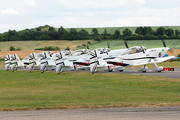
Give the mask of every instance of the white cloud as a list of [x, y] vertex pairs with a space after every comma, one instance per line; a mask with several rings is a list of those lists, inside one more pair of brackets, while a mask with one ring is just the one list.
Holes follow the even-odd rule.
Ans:
[[[0, 33], [7, 31], [11, 29], [19, 30], [41, 26], [47, 24], [51, 26], [58, 27], [62, 26], [66, 28], [66, 27], [70, 28], [81, 27], [108, 27], [131, 26], [148, 26], [146, 25], [163, 26], [180, 25], [179, 21], [180, 17], [178, 16], [180, 13], [179, 0], [110, 0], [112, 1], [106, 0], [90, 0], [86, 1], [82, 0], [1, 0], [0, 9], [0, 23], [7, 26], [0, 26]], [[11, 15], [13, 14], [19, 14], [17, 15]]]
[[19, 14], [19, 12], [10, 7], [11, 8], [9, 8], [2, 10], [1, 9], [1, 14], [10, 14], [14, 15], [15, 14]]

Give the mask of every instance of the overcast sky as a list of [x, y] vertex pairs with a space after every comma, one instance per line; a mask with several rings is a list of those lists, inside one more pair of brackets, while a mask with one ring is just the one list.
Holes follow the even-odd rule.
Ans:
[[48, 25], [59, 28], [61, 25], [65, 28], [98, 27], [110, 27], [133, 26], [180, 26], [180, 0], [0, 0], [0, 34], [9, 30], [14, 30], [19, 31], [27, 28], [31, 29], [40, 26]]

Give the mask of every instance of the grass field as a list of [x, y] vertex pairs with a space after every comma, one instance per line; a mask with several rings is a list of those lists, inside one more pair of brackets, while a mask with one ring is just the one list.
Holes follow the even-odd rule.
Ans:
[[0, 70], [0, 110], [19, 110], [50, 109], [73, 108], [87, 108], [110, 107], [116, 107], [139, 106], [161, 106], [176, 105], [180, 105], [180, 79], [165, 78], [161, 77], [144, 76], [140, 76], [132, 75], [107, 73], [103, 74], [99, 74], [97, 73], [93, 75], [90, 73], [77, 73], [65, 72], [58, 75], [54, 72], [47, 72], [41, 75], [40, 71], [33, 71], [31, 74], [27, 71], [16, 71], [14, 72], [10, 71]]
[[[98, 48], [102, 48], [107, 47], [107, 43], [109, 43], [112, 50], [113, 49], [121, 49], [125, 48], [124, 41], [122, 40], [108, 40], [100, 42], [97, 42], [93, 40], [78, 40], [73, 41], [63, 40], [55, 41], [16, 41], [4, 42], [0, 42], [0, 49], [3, 51], [7, 51], [12, 44], [15, 47], [22, 47], [20, 48], [24, 51], [33, 50], [36, 48], [38, 48], [46, 46], [56, 46], [63, 50], [68, 46], [71, 48], [69, 49], [78, 49], [76, 48], [79, 44], [80, 45], [88, 43], [86, 42], [89, 41], [93, 44], [89, 45], [89, 46], [91, 50]], [[129, 47], [138, 46], [144, 46], [148, 48], [163, 47], [162, 41], [160, 40], [133, 40], [131, 41], [127, 41]], [[171, 48], [174, 49], [180, 49], [180, 40], [165, 40], [166, 44], [166, 46]]]
[[[144, 46], [148, 48], [151, 48], [164, 47], [162, 41], [160, 40], [134, 40], [130, 41], [127, 41], [129, 47], [138, 46]], [[126, 48], [124, 44], [124, 41], [122, 40], [110, 40], [112, 41], [107, 41], [97, 42], [91, 45], [90, 48], [91, 49], [95, 49], [99, 47], [100, 48], [107, 47], [107, 43], [111, 44], [110, 45], [110, 48], [113, 49], [122, 49]], [[165, 40], [166, 46], [173, 49], [180, 49], [180, 40]]]
[[85, 44], [88, 42], [86, 41], [91, 41], [92, 44], [95, 41], [91, 40], [78, 40], [74, 41], [62, 40], [55, 40], [57, 41], [53, 40], [55, 41], [16, 41], [4, 42], [0, 42], [0, 47], [1, 51], [5, 51], [9, 50], [9, 47], [12, 46], [17, 47], [15, 48], [20, 47], [23, 51], [34, 50], [35, 48], [39, 48], [47, 46], [56, 46], [60, 48], [62, 50], [64, 50], [68, 45], [70, 48], [71, 49], [77, 49], [75, 48], [79, 45]]

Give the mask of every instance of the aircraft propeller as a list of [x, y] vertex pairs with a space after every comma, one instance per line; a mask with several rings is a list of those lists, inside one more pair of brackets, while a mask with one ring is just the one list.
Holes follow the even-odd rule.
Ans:
[[[174, 54], [174, 53], [173, 49], [169, 49], [169, 51], [173, 56]], [[163, 46], [166, 47], [166, 44], [164, 40], [162, 40]]]
[[126, 41], [124, 41], [124, 43], [127, 49], [128, 47], [129, 49], [128, 45]]

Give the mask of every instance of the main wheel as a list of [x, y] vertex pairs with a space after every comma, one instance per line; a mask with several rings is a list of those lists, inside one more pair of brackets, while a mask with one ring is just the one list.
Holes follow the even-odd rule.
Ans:
[[114, 70], [109, 70], [109, 72], [112, 72]]
[[141, 72], [146, 73], [148, 71], [143, 71]]
[[123, 70], [118, 70], [121, 72], [123, 72]]

